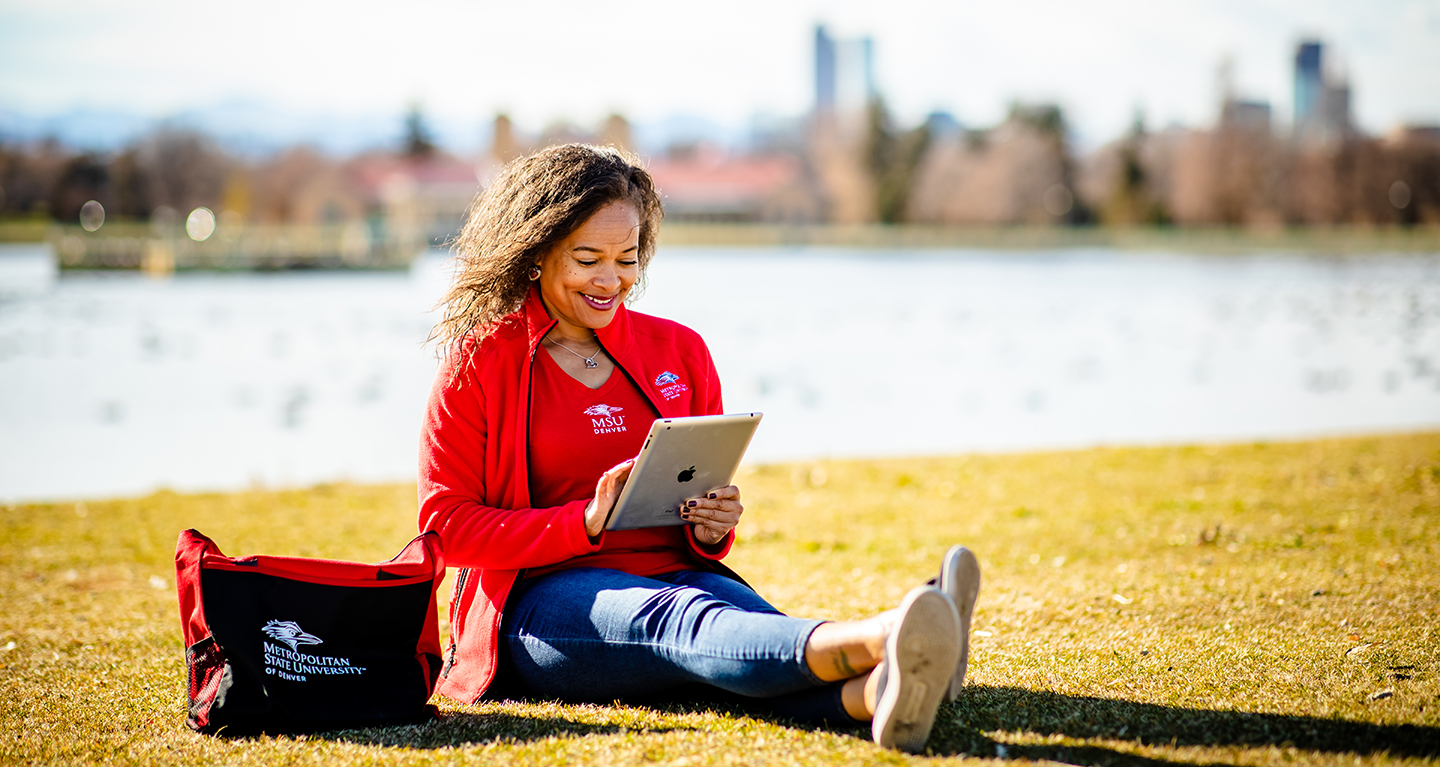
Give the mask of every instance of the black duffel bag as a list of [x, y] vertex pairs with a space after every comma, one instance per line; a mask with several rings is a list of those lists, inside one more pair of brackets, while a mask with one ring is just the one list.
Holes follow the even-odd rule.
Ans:
[[180, 534], [176, 552], [177, 582], [188, 669], [188, 726], [208, 734], [288, 733], [423, 722], [436, 716], [429, 702], [441, 664], [435, 593], [445, 571], [439, 536], [431, 531], [414, 539], [391, 561], [375, 564], [273, 556], [226, 557], [212, 541], [193, 529]]

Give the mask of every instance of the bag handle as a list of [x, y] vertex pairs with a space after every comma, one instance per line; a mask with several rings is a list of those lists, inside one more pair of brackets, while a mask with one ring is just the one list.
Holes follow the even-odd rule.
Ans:
[[176, 550], [176, 582], [185, 644], [187, 648], [212, 635], [205, 617], [201, 585], [201, 564], [205, 555], [224, 556], [213, 541], [196, 530], [190, 529], [180, 533]]

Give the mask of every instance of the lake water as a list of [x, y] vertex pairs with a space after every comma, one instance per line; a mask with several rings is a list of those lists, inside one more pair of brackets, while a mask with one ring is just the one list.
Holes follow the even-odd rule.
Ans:
[[[725, 386], [727, 410], [766, 413], [747, 461], [999, 451], [1092, 445], [1276, 439], [1440, 428], [1440, 255], [1214, 257], [1093, 250], [1031, 252], [663, 248], [652, 267], [649, 288], [634, 307], [694, 326], [708, 340]], [[434, 352], [424, 345], [447, 274], [444, 257], [432, 253], [402, 273], [185, 274], [161, 281], [134, 274], [56, 274], [38, 251], [8, 247], [0, 261], [0, 501], [131, 495], [162, 487], [186, 490], [305, 485], [325, 481], [414, 481], [419, 421], [435, 367]]]

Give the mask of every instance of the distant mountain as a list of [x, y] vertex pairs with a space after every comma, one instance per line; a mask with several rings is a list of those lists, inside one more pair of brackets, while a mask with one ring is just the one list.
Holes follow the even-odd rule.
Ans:
[[60, 115], [38, 116], [11, 110], [0, 109], [0, 140], [34, 140], [54, 138], [67, 145], [88, 149], [107, 150], [121, 146], [142, 134], [155, 123], [152, 119], [115, 111], [80, 108]]
[[749, 131], [745, 126], [727, 125], [702, 116], [681, 114], [650, 121], [637, 121], [632, 127], [632, 134], [639, 150], [645, 153], [658, 153], [673, 145], [682, 144], [710, 143], [729, 147], [740, 146], [746, 143]]
[[[402, 133], [403, 113], [348, 115], [294, 112], [252, 100], [236, 99], [159, 118], [121, 111], [80, 108], [56, 115], [39, 116], [0, 108], [0, 140], [27, 141], [53, 138], [75, 148], [98, 151], [115, 151], [163, 124], [198, 130], [216, 139], [227, 150], [245, 156], [265, 155], [287, 145], [310, 144], [332, 154], [347, 155], [373, 148], [398, 146]], [[471, 121], [431, 119], [426, 121], [438, 142], [453, 151], [472, 152], [488, 141], [489, 125], [483, 126], [486, 135]]]
[[[159, 118], [113, 109], [78, 108], [58, 114], [37, 115], [0, 107], [0, 141], [30, 141], [54, 138], [71, 147], [102, 152], [118, 150], [164, 123], [197, 130], [215, 138], [227, 150], [242, 156], [262, 156], [288, 145], [309, 144], [334, 155], [347, 155], [377, 148], [399, 146], [403, 132], [404, 112], [349, 115], [295, 112], [253, 99], [237, 98]], [[725, 124], [698, 115], [677, 115], [632, 123], [632, 134], [640, 152], [657, 155], [673, 144], [706, 143], [741, 149], [754, 142], [761, 121], [748, 125]], [[491, 120], [426, 115], [426, 123], [437, 144], [451, 152], [466, 155], [482, 151], [490, 145]], [[538, 134], [542, 126], [525, 126], [521, 130]]]

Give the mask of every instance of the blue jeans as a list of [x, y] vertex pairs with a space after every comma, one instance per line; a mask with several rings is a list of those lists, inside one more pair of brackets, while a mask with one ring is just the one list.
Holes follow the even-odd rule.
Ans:
[[854, 723], [840, 704], [840, 683], [826, 683], [813, 674], [804, 660], [804, 646], [820, 621], [786, 617], [745, 585], [715, 573], [688, 570], [648, 578], [604, 568], [575, 568], [517, 582], [507, 602], [501, 631], [502, 665], [528, 693], [543, 697], [582, 701], [611, 701], [618, 698], [662, 696], [697, 683], [749, 698], [764, 698], [777, 713], [797, 720]]

